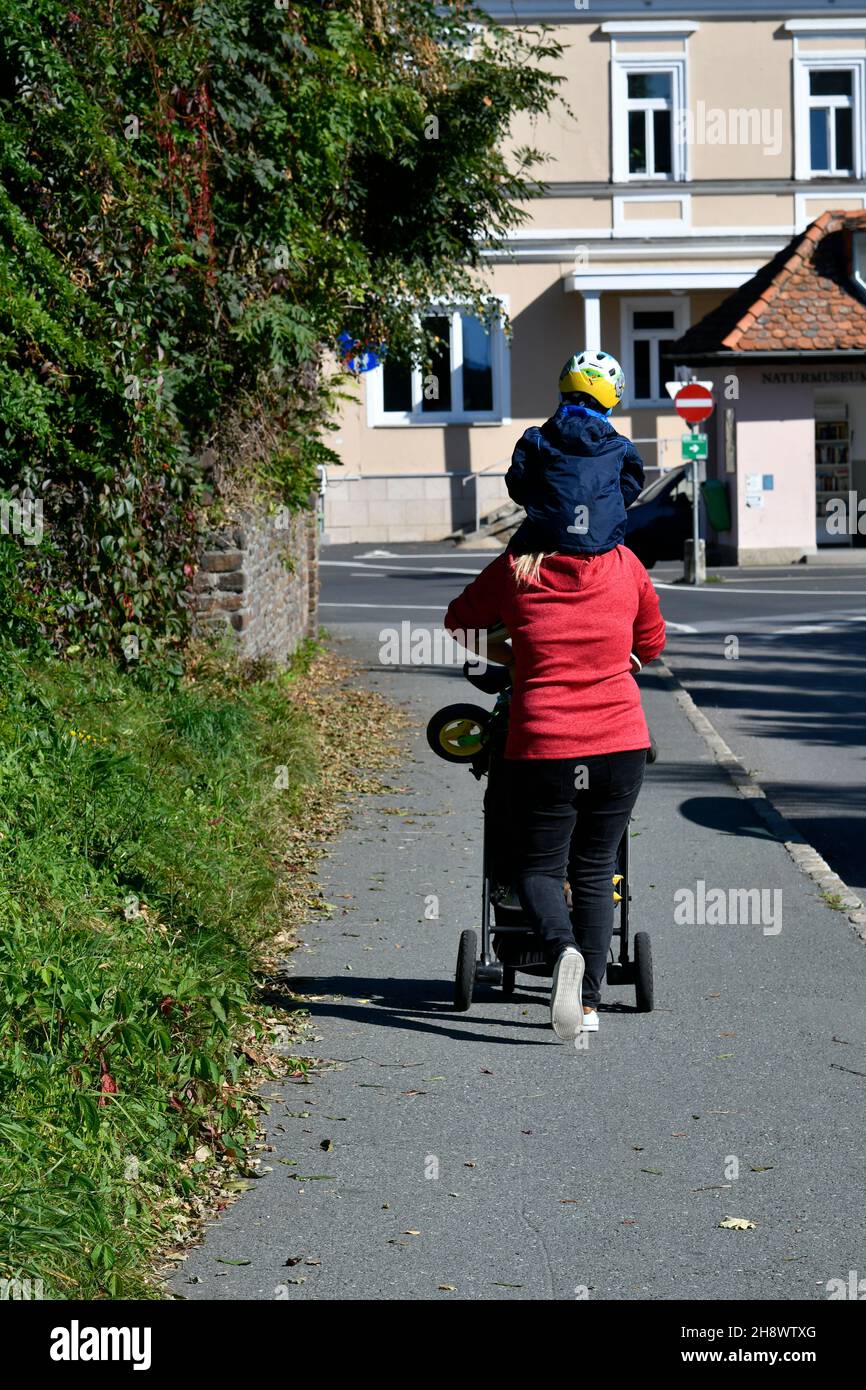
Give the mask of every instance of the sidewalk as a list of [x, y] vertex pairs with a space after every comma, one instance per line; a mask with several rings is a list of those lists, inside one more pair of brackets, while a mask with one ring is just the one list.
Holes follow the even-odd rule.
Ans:
[[[825, 1299], [826, 1282], [864, 1264], [860, 1220], [866, 1155], [860, 1117], [866, 1083], [865, 951], [843, 916], [830, 910], [741, 798], [652, 670], [641, 679], [647, 713], [659, 747], [659, 762], [649, 770], [633, 826], [633, 928], [651, 931], [658, 1007], [651, 1015], [634, 1014], [632, 989], [608, 989], [600, 1029], [585, 1053], [558, 1042], [548, 1027], [547, 982], [520, 976], [513, 1001], [482, 987], [469, 1014], [453, 1014], [450, 1003], [459, 931], [479, 919], [481, 790], [468, 771], [436, 759], [427, 749], [422, 724], [443, 703], [480, 700], [457, 674], [376, 670], [367, 678], [409, 708], [419, 724], [409, 762], [389, 779], [397, 790], [367, 800], [320, 875], [334, 918], [311, 926], [290, 967], [312, 997], [309, 1053], [337, 1062], [310, 1083], [266, 1087], [285, 1099], [272, 1102], [266, 1174], [215, 1224], [172, 1281], [172, 1290], [187, 1299], [747, 1299]], [[709, 887], [782, 889], [782, 931], [765, 936], [760, 926], [675, 925], [674, 893], [700, 879]], [[369, 661], [368, 633], [360, 626], [343, 648]], [[725, 1216], [748, 1218], [756, 1230], [719, 1229]], [[438, 895], [440, 920], [424, 920], [425, 896]]]

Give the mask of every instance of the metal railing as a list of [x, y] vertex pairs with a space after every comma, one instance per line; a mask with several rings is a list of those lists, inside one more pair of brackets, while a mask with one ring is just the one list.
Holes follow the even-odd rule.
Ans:
[[[329, 474], [324, 466], [319, 466], [320, 485], [319, 490], [321, 516], [324, 516], [325, 495], [329, 487], [341, 483], [390, 480], [409, 481], [414, 479], [447, 481], [459, 479], [463, 489], [471, 483], [474, 487], [474, 530], [479, 531], [481, 524], [481, 502], [479, 479], [505, 477], [511, 461], [509, 456], [477, 470], [468, 469], [448, 471], [439, 470], [434, 472], [349, 473]], [[668, 447], [677, 447], [680, 442], [680, 435], [672, 436], [636, 437], [631, 442], [637, 446], [644, 444], [656, 445], [659, 455], [659, 464], [647, 468], [647, 483], [680, 463], [679, 457], [669, 463], [665, 457]]]

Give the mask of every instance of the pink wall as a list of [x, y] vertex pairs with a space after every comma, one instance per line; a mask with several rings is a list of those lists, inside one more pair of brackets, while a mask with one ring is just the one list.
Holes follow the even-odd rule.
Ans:
[[[700, 368], [695, 371], [700, 379], [713, 380], [717, 406], [711, 430], [714, 435], [716, 462], [712, 472], [729, 484], [733, 529], [719, 538], [740, 550], [757, 551], [790, 550], [815, 551], [814, 387], [764, 379], [785, 370], [775, 365], [737, 364], [726, 371]], [[736, 474], [725, 473], [724, 442], [724, 411], [732, 405], [736, 415]], [[763, 489], [763, 506], [746, 506], [748, 474], [773, 475], [773, 490]], [[735, 374], [738, 398], [725, 399], [726, 381]]]

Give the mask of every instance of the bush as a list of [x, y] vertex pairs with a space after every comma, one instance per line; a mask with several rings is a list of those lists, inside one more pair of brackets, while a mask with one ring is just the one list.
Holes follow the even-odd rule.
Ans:
[[[43, 503], [48, 543], [30, 549], [10, 537], [16, 559], [31, 568], [38, 602], [30, 615], [51, 638], [116, 652], [125, 633], [137, 634], [142, 653], [178, 644], [187, 629], [186, 592], [200, 537], [203, 475], [228, 425], [267, 421], [267, 457], [256, 464], [256, 484], [291, 506], [306, 500], [318, 463], [339, 461], [324, 441], [338, 386], [322, 367], [341, 332], [400, 354], [422, 353], [412, 314], [435, 300], [460, 299], [485, 307], [481, 252], [521, 219], [516, 202], [528, 193], [529, 151], [503, 152], [513, 115], [545, 110], [557, 82], [542, 65], [560, 51], [545, 35], [488, 25], [481, 41], [471, 26], [482, 17], [461, 0], [290, 0], [283, 6], [246, 0], [200, 0], [191, 6], [98, 0], [0, 0], [0, 497]], [[223, 449], [217, 472], [230, 485], [234, 450]]]
[[0, 921], [0, 1273], [45, 1280], [47, 1297], [147, 1296], [147, 1253], [177, 1230], [183, 1199], [195, 1189], [193, 1154], [199, 1145], [239, 1161], [254, 1126], [243, 1041], [260, 1027], [250, 1006], [259, 947], [282, 923], [284, 887], [279, 870], [279, 850], [316, 768], [316, 736], [308, 717], [293, 706], [293, 674], [246, 679], [229, 661], [202, 668], [197, 679], [139, 686], [104, 663], [27, 662], [8, 650], [0, 654]]

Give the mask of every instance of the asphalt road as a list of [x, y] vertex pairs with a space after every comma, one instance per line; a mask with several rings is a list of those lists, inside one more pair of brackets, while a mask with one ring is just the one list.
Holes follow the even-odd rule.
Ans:
[[[682, 566], [658, 565], [652, 572], [669, 630], [668, 660], [699, 705], [779, 807], [853, 889], [866, 892], [866, 564], [711, 570], [714, 581], [696, 590], [677, 582]], [[451, 598], [494, 557], [496, 551], [469, 552], [438, 545], [332, 546], [323, 551], [323, 623], [357, 625], [378, 614], [384, 626], [411, 620], [413, 626], [439, 622]]]
[[[271, 1106], [262, 1177], [214, 1224], [171, 1281], [174, 1292], [188, 1299], [271, 1300], [824, 1300], [829, 1281], [862, 1269], [862, 1200], [866, 1155], [861, 1119], [866, 1053], [863, 1001], [866, 951], [843, 915], [830, 909], [733, 787], [656, 673], [645, 672], [640, 682], [661, 758], [649, 771], [632, 826], [633, 928], [651, 932], [656, 972], [657, 1009], [637, 1015], [631, 988], [608, 988], [597, 1033], [584, 1052], [558, 1042], [548, 1027], [547, 983], [524, 975], [512, 1000], [485, 986], [466, 1015], [449, 1006], [459, 933], [479, 924], [481, 790], [468, 771], [432, 757], [423, 735], [427, 717], [442, 704], [473, 697], [456, 670], [380, 662], [382, 628], [406, 619], [436, 621], [449, 597], [489, 556], [435, 555], [445, 574], [432, 574], [428, 546], [378, 571], [354, 554], [345, 570], [328, 555], [324, 599], [337, 646], [361, 660], [361, 678], [406, 708], [413, 725], [407, 757], [384, 792], [363, 800], [352, 825], [322, 864], [321, 885], [334, 908], [329, 918], [309, 924], [287, 966], [312, 1015], [302, 1052], [324, 1059], [314, 1079], [265, 1087]], [[723, 890], [757, 887], [780, 895], [779, 931], [756, 925], [678, 924], [674, 895], [701, 880]], [[729, 609], [706, 613], [712, 599], [664, 591], [666, 610], [683, 624], [723, 621]], [[782, 626], [787, 600], [762, 593], [761, 610]], [[802, 612], [837, 598], [825, 592], [795, 600]], [[754, 1230], [725, 1229], [726, 1216], [754, 1222]]]

